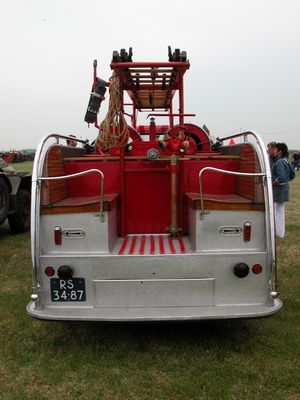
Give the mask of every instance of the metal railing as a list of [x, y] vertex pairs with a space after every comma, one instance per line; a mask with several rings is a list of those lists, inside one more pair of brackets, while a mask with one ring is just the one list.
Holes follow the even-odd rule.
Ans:
[[[266, 226], [268, 227], [266, 236], [267, 244], [269, 250], [268, 255], [273, 275], [272, 284], [272, 297], [276, 297], [278, 294], [277, 271], [276, 258], [275, 231], [274, 214], [272, 179], [270, 164], [266, 148], [261, 137], [258, 133], [251, 131], [246, 131], [224, 137], [218, 137], [217, 140], [223, 145], [224, 141], [241, 137], [243, 138], [245, 143], [251, 144], [258, 156], [262, 171], [265, 171], [266, 182], [266, 186], [264, 191], [265, 195], [265, 201], [266, 211], [265, 216]], [[250, 142], [248, 138], [253, 138], [254, 140]], [[237, 145], [242, 145], [242, 143], [237, 143]]]
[[209, 171], [213, 171], [227, 174], [232, 175], [242, 176], [255, 177], [257, 176], [266, 177], [266, 173], [246, 173], [221, 169], [213, 167], [204, 167], [199, 173], [199, 177], [200, 197], [200, 207], [201, 205], [200, 214], [200, 218], [202, 219], [205, 212], [204, 209], [203, 189], [202, 186], [202, 176], [204, 172]]
[[[255, 150], [257, 156], [258, 156], [262, 171], [266, 172], [266, 178], [267, 196], [265, 196], [266, 208], [269, 212], [265, 214], [269, 217], [270, 225], [271, 237], [268, 239], [272, 248], [273, 256], [275, 261], [275, 254], [276, 252], [274, 236], [275, 237], [274, 213], [273, 200], [273, 195], [272, 178], [270, 165], [269, 158], [266, 148], [261, 137], [257, 132], [250, 131], [240, 132], [240, 133], [216, 139], [222, 143], [226, 140], [243, 137], [245, 143], [249, 143]], [[254, 139], [252, 142], [248, 141], [249, 137]], [[239, 143], [240, 146], [243, 143]]]
[[101, 177], [101, 182], [100, 189], [101, 187], [100, 194], [100, 210], [99, 210], [101, 221], [104, 222], [103, 203], [104, 205], [104, 176], [103, 172], [97, 169], [89, 169], [91, 170], [86, 170], [78, 173], [61, 176], [52, 177], [39, 177], [38, 179], [39, 181], [54, 180], [59, 180], [68, 179], [72, 178], [77, 177], [91, 173], [98, 173]]

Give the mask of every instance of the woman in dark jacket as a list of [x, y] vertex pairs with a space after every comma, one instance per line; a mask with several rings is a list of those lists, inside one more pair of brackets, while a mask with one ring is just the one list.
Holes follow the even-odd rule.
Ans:
[[286, 143], [277, 143], [273, 152], [274, 156], [274, 162], [272, 168], [272, 173], [273, 195], [274, 200], [275, 220], [275, 227], [276, 235], [283, 238], [285, 234], [285, 202], [289, 201], [289, 183], [293, 169], [291, 164], [288, 158], [288, 149]]

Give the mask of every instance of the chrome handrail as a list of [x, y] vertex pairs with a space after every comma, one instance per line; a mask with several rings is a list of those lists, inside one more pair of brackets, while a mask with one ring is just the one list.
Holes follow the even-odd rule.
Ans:
[[97, 169], [89, 169], [91, 170], [87, 170], [80, 172], [76, 173], [67, 175], [51, 177], [39, 177], [38, 179], [39, 181], [54, 180], [59, 180], [68, 179], [84, 175], [90, 173], [98, 173], [101, 177], [101, 182], [100, 203], [100, 216], [102, 223], [104, 220], [103, 206], [104, 202], [104, 175], [102, 171]]
[[203, 199], [202, 180], [202, 176], [204, 172], [208, 171], [208, 170], [227, 174], [231, 175], [244, 176], [248, 176], [252, 177], [259, 176], [266, 176], [266, 174], [262, 172], [263, 173], [247, 173], [232, 171], [217, 168], [213, 167], [204, 167], [199, 173], [199, 177], [200, 197], [200, 202], [201, 208], [200, 213], [200, 217], [202, 220], [204, 213], [204, 203]]
[[[274, 275], [272, 291], [276, 294], [278, 289], [277, 278], [276, 252], [275, 235], [275, 224], [274, 222], [275, 218], [274, 213], [272, 179], [271, 171], [268, 154], [266, 149], [260, 136], [257, 132], [250, 131], [240, 132], [240, 133], [225, 137], [216, 139], [222, 143], [225, 140], [232, 139], [230, 138], [244, 137], [244, 141], [247, 141], [248, 136], [252, 136], [255, 140], [251, 144], [255, 149], [259, 148], [261, 156], [262, 156], [260, 160], [263, 164], [263, 169], [266, 173], [266, 178], [267, 192], [268, 196], [265, 196], [266, 208], [267, 211], [266, 216], [266, 222], [270, 228], [270, 235], [267, 235], [268, 248], [271, 247], [272, 256], [271, 258], [272, 270]], [[256, 149], [256, 153], [259, 154], [259, 153]]]

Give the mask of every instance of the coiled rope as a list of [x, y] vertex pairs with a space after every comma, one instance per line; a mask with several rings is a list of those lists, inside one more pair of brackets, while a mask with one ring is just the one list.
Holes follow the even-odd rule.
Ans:
[[122, 94], [120, 90], [120, 86], [119, 77], [114, 73], [110, 79], [109, 95], [110, 94], [109, 104], [109, 108], [105, 118], [101, 123], [99, 128], [99, 132], [98, 136], [96, 140], [96, 147], [101, 148], [104, 152], [108, 152], [112, 148], [118, 148], [122, 147], [126, 145], [129, 137], [129, 132], [126, 120], [125, 120], [122, 108]]

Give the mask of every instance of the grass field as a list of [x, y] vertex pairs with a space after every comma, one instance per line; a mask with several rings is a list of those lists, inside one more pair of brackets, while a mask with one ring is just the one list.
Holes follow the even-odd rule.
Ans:
[[[26, 315], [25, 308], [31, 293], [31, 267], [29, 234], [10, 235], [7, 223], [0, 227], [0, 316], [0, 399], [106, 399], [152, 399], [190, 400], [195, 399], [278, 399], [291, 400], [300, 399], [300, 294], [300, 248], [299, 244], [300, 230], [300, 171], [291, 185], [291, 200], [287, 206], [287, 234], [285, 239], [277, 241], [279, 287], [284, 306], [280, 313], [268, 319], [175, 324], [121, 324], [49, 322], [35, 320]], [[22, 163], [16, 166], [22, 170]]]
[[16, 163], [9, 164], [9, 166], [14, 168], [18, 171], [27, 172], [31, 172], [32, 170], [33, 165], [33, 161], [24, 161], [26, 162]]

